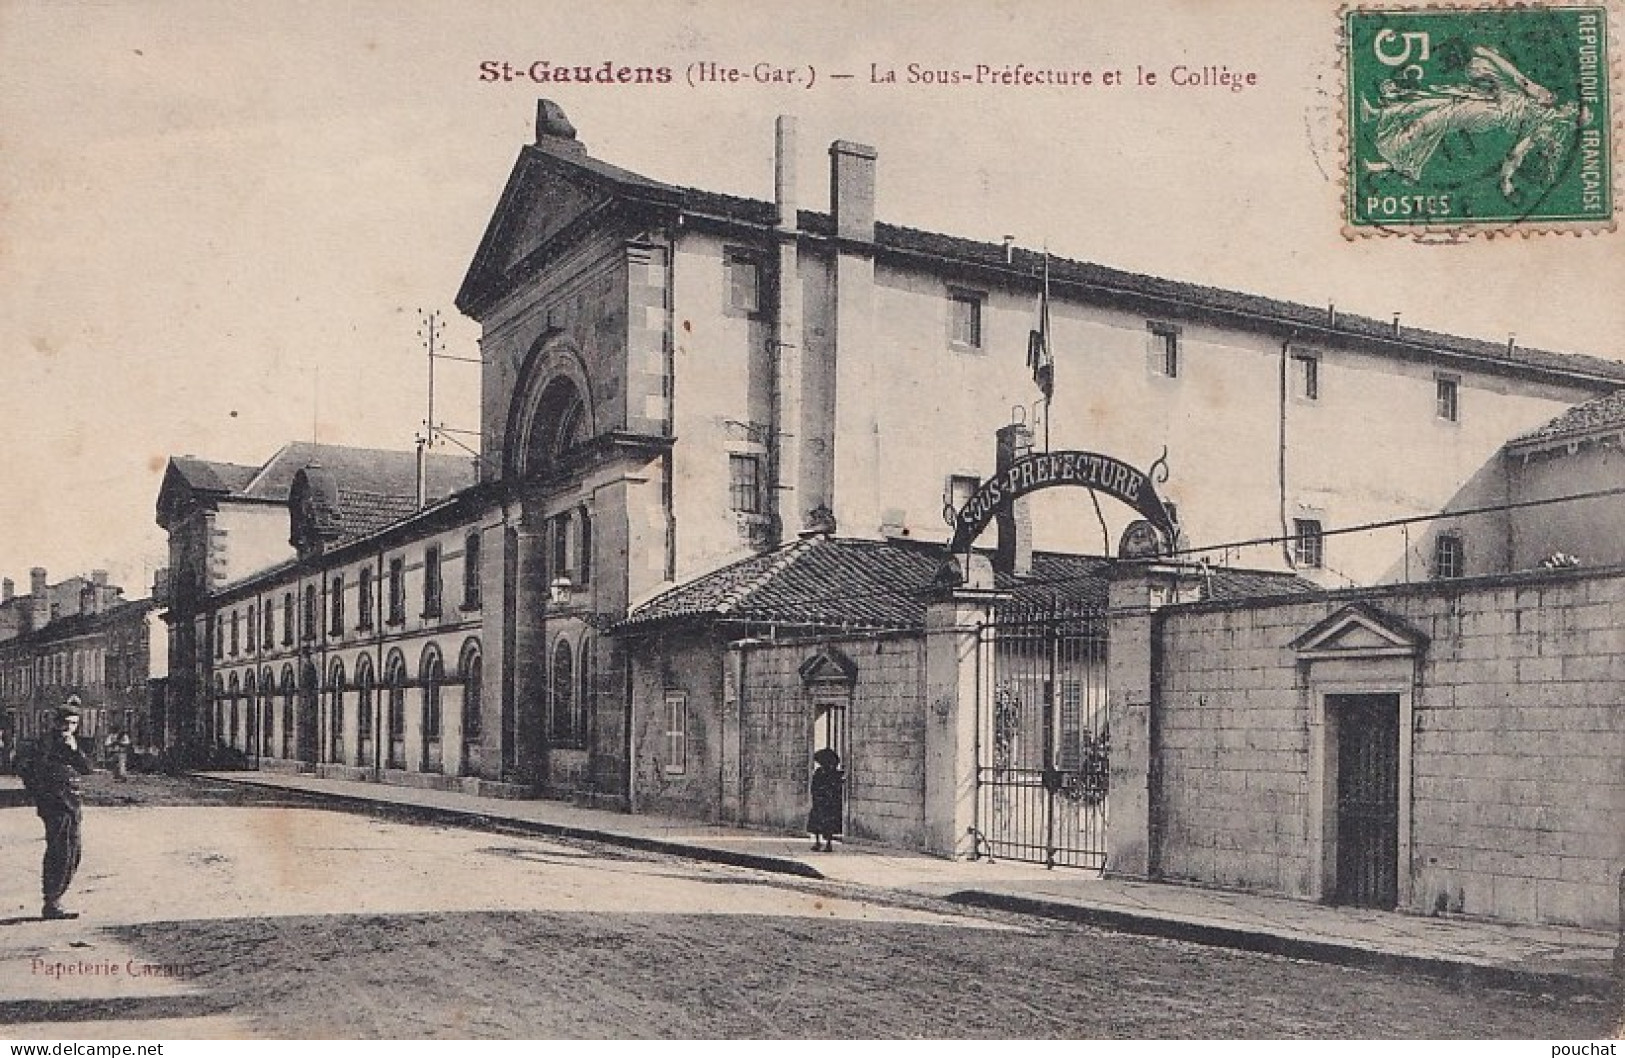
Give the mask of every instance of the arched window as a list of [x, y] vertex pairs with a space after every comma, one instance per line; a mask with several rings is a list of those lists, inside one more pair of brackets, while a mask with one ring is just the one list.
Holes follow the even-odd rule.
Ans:
[[391, 656], [387, 668], [386, 677], [388, 700], [388, 717], [389, 733], [392, 738], [403, 738], [405, 733], [405, 692], [406, 678], [404, 661], [398, 652]]
[[463, 678], [462, 731], [465, 742], [478, 741], [482, 735], [482, 722], [481, 701], [483, 670], [483, 661], [477, 642], [470, 640], [464, 647], [460, 667]]
[[257, 714], [258, 694], [255, 673], [251, 670], [244, 675], [243, 691], [246, 709], [241, 746], [245, 751], [251, 751], [254, 747], [256, 732], [255, 722]]
[[571, 747], [578, 745], [580, 740], [574, 708], [574, 670], [572, 653], [568, 641], [561, 639], [556, 646], [553, 658], [551, 675], [552, 741], [556, 746]]
[[342, 661], [335, 660], [330, 670], [329, 687], [329, 736], [330, 760], [335, 763], [344, 763], [344, 740], [345, 720], [344, 709], [345, 673]]
[[271, 671], [268, 667], [261, 672], [261, 753], [268, 756], [274, 752], [274, 702], [275, 684]]
[[293, 754], [294, 736], [296, 728], [296, 701], [297, 693], [294, 673], [291, 666], [285, 666], [282, 675], [282, 692], [283, 698], [281, 752], [282, 758], [291, 758]]
[[358, 740], [370, 740], [373, 734], [374, 678], [370, 659], [364, 656], [358, 659], [356, 673], [357, 701], [357, 730]]
[[442, 721], [441, 690], [444, 680], [444, 666], [438, 649], [431, 646], [426, 648], [421, 667], [423, 686], [423, 700], [422, 733], [424, 740], [440, 738]]

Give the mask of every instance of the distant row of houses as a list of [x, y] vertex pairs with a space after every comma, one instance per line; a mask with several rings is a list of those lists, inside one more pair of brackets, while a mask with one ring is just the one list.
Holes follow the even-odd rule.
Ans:
[[[476, 459], [292, 443], [258, 466], [173, 457], [156, 508], [169, 537], [167, 735], [179, 744], [260, 767], [507, 796], [547, 796], [782, 829], [799, 826], [813, 751], [834, 747], [847, 763], [849, 835], [951, 855], [988, 853], [1357, 903], [1595, 924], [1612, 915], [1612, 881], [1625, 862], [1625, 644], [1616, 633], [1625, 363], [1434, 332], [878, 222], [876, 151], [840, 140], [830, 147], [828, 212], [803, 208], [792, 121], [780, 121], [773, 200], [748, 200], [657, 181], [591, 157], [557, 107], [543, 101], [456, 299], [482, 329], [481, 456]], [[954, 517], [994, 480], [1010, 483], [987, 508], [997, 547], [949, 550]], [[1038, 400], [1032, 336], [1046, 272], [1053, 400]], [[1115, 466], [1118, 489], [1066, 487], [1055, 467]]]
[[50, 711], [73, 695], [79, 698], [84, 709], [83, 732], [97, 739], [116, 732], [129, 734], [137, 747], [155, 750], [165, 744], [169, 715], [166, 708], [168, 634], [159, 617], [163, 591], [162, 573], [147, 599], [125, 600], [122, 587], [109, 583], [105, 570], [50, 583], [47, 569], [36, 567], [30, 571], [29, 593], [18, 595], [11, 577], [0, 581], [0, 731], [12, 747], [49, 729]]

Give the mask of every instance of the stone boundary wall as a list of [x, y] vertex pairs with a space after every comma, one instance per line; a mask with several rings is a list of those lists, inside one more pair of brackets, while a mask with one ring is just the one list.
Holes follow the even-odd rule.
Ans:
[[[1409, 731], [1410, 765], [1409, 862], [1400, 861], [1400, 907], [1426, 913], [1451, 912], [1516, 921], [1616, 928], [1617, 877], [1625, 866], [1625, 569], [1552, 571], [1461, 581], [1334, 592], [1311, 597], [1169, 607], [1158, 615], [1159, 683], [1154, 707], [1153, 872], [1162, 877], [1324, 899], [1322, 849], [1309, 832], [1314, 820], [1313, 717], [1319, 692], [1292, 643], [1319, 623], [1357, 602], [1428, 637], [1414, 670]], [[1341, 670], [1337, 691], [1357, 690], [1358, 667]]]
[[828, 688], [814, 692], [803, 683], [799, 666], [827, 646], [848, 657], [857, 670], [847, 706], [848, 751], [845, 758], [850, 835], [915, 849], [924, 844], [925, 728], [923, 641], [917, 635], [873, 638], [833, 639], [816, 643], [753, 646], [745, 652], [742, 711], [742, 802], [746, 823], [802, 830], [808, 812], [814, 711], [817, 699], [839, 700], [839, 693]]

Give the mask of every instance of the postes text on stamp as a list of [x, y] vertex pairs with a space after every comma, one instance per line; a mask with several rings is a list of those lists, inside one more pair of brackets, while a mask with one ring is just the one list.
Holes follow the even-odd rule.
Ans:
[[1347, 78], [1346, 229], [1357, 235], [1412, 231], [1569, 230], [1609, 227], [1613, 217], [1611, 107], [1606, 8], [1599, 6], [1528, 6], [1466, 8], [1363, 8], [1346, 11], [1343, 41]]

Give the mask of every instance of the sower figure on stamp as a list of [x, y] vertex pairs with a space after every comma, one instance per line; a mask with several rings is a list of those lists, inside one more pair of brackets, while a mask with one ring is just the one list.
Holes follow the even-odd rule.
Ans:
[[833, 851], [832, 838], [843, 830], [843, 797], [844, 775], [840, 767], [840, 756], [832, 749], [824, 748], [814, 754], [815, 769], [811, 778], [811, 807], [806, 827], [814, 838], [813, 851]]
[[79, 913], [62, 908], [61, 901], [80, 863], [82, 806], [78, 776], [92, 773], [92, 765], [80, 748], [77, 736], [80, 718], [78, 697], [74, 696], [56, 710], [54, 731], [38, 754], [31, 786], [39, 815], [45, 827], [46, 845], [42, 868], [43, 919], [75, 919]]

